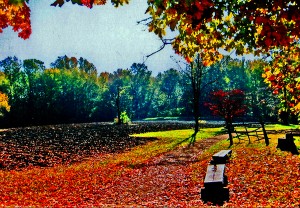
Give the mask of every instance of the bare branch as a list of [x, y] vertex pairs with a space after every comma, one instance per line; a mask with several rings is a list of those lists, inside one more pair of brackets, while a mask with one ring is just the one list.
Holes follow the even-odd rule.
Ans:
[[148, 18], [143, 19], [139, 21], [137, 21], [137, 24], [142, 24], [148, 26], [148, 25], [151, 21], [149, 20], [152, 20], [152, 17], [148, 17]]
[[172, 44], [172, 41], [176, 38], [171, 38], [173, 39], [161, 39], [162, 43], [163, 43], [158, 50], [155, 51], [150, 54], [145, 56], [143, 59], [144, 59], [143, 63], [144, 63], [146, 62], [148, 58], [157, 53], [161, 51], [165, 48], [166, 45], [168, 45]]
[[146, 55], [146, 58], [148, 58], [153, 55], [159, 52], [164, 49], [166, 45], [168, 45], [172, 44], [172, 41], [176, 38], [171, 38], [173, 39], [161, 39], [162, 43], [163, 43], [157, 51], [155, 51], [148, 55]]

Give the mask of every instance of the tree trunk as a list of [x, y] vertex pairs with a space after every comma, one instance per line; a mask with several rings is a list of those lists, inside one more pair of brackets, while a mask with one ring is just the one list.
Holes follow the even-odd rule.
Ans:
[[263, 132], [266, 145], [267, 147], [269, 144], [269, 139], [266, 131], [265, 128], [263, 120], [261, 118], [260, 122], [262, 127]]
[[233, 144], [233, 140], [232, 131], [232, 127], [233, 127], [231, 123], [227, 123], [226, 121], [227, 124], [226, 125], [228, 132], [230, 144], [231, 147]]
[[120, 101], [120, 87], [117, 87], [117, 96], [116, 100], [117, 114], [118, 121], [117, 122], [118, 125], [122, 124], [121, 118], [121, 114]]

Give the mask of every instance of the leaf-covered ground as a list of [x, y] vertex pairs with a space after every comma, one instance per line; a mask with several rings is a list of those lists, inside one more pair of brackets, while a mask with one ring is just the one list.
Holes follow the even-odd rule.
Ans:
[[[51, 206], [55, 207], [68, 206], [135, 207], [198, 207], [209, 206], [200, 200], [200, 188], [202, 187], [207, 165], [213, 153], [228, 147], [227, 135], [198, 139], [194, 146], [179, 146], [177, 140], [169, 133], [172, 138], [160, 138], [132, 148], [116, 152], [100, 152], [89, 158], [72, 164], [57, 164], [52, 167], [40, 167], [30, 166], [15, 170], [9, 170], [5, 169], [0, 171], [0, 206]], [[266, 206], [295, 207], [299, 206], [300, 198], [300, 162], [299, 157], [277, 151], [272, 143], [271, 147], [266, 148], [260, 144], [235, 144], [231, 161], [226, 170], [229, 179], [230, 199], [224, 206], [244, 207], [262, 207]], [[177, 135], [183, 135], [184, 131], [176, 131]], [[272, 135], [273, 143], [279, 135]], [[138, 140], [141, 138], [130, 138]]]
[[130, 134], [151, 131], [158, 131], [172, 129], [182, 129], [191, 128], [192, 124], [187, 123], [165, 122], [150, 122], [146, 123], [141, 123], [134, 125], [128, 125], [116, 126], [112, 124], [104, 123], [77, 124], [69, 125], [35, 126], [37, 127], [19, 128], [8, 129], [0, 131], [0, 169], [18, 169], [30, 166], [47, 167], [53, 166], [59, 164], [68, 164], [81, 161], [87, 158], [92, 157], [98, 154], [118, 152], [128, 149], [147, 142], [150, 139], [136, 139], [129, 136]]

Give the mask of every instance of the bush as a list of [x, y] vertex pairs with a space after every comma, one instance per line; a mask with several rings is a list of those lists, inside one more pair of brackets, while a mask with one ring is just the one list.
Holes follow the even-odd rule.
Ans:
[[120, 118], [121, 121], [119, 123], [118, 118], [116, 118], [114, 119], [114, 123], [119, 124], [129, 124], [131, 121], [128, 115], [127, 115], [126, 111], [125, 111], [121, 113]]

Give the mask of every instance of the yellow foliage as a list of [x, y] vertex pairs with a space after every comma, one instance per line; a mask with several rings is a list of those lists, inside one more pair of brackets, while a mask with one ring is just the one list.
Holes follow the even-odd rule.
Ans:
[[1, 92], [0, 93], [0, 115], [4, 114], [2, 113], [3, 111], [4, 110], [9, 112], [10, 110], [10, 106], [8, 102], [8, 96], [5, 94]]

